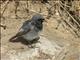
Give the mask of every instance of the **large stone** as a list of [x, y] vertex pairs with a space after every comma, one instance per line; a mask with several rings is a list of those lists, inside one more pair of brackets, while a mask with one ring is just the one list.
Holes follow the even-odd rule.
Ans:
[[[41, 37], [40, 40], [41, 43], [36, 43], [35, 45], [37, 46], [34, 48], [27, 48], [29, 49], [25, 48], [26, 50], [27, 51], [18, 52], [15, 50], [8, 50], [8, 52], [4, 54], [4, 57], [3, 55], [1, 59], [4, 60], [53, 60], [57, 54], [61, 51], [61, 47], [60, 47], [54, 42], [49, 42], [51, 41], [43, 37]], [[37, 48], [36, 49], [36, 47], [37, 47]], [[9, 57], [6, 57], [7, 56]]]

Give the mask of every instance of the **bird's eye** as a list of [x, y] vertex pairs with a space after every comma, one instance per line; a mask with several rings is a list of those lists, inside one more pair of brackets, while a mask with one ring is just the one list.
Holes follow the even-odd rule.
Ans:
[[41, 21], [41, 19], [38, 19], [38, 21]]
[[41, 19], [44, 20], [46, 19]]
[[38, 21], [42, 21], [46, 19], [44, 19], [38, 19]]

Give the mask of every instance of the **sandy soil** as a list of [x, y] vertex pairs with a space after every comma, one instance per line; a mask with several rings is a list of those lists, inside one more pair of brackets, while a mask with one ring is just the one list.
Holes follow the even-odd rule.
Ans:
[[[55, 42], [60, 46], [65, 47], [69, 50], [69, 51], [66, 56], [65, 59], [66, 60], [79, 60], [80, 55], [79, 57], [80, 49], [80, 38], [75, 38], [74, 35], [73, 35], [68, 31], [65, 29], [64, 29], [62, 25], [57, 30], [55, 29], [57, 25], [58, 24], [56, 20], [58, 18], [50, 18], [49, 20], [45, 19], [47, 20], [47, 24], [45, 21], [44, 26], [44, 28], [41, 34], [41, 36], [43, 36], [48, 39], [52, 42], [54, 41]], [[1, 24], [8, 26], [7, 27], [7, 28], [5, 31], [2, 27], [1, 30], [1, 47], [3, 47], [7, 48], [7, 52], [9, 50], [13, 50], [13, 49], [18, 51], [22, 51], [27, 50], [25, 49], [26, 45], [19, 43], [21, 42], [15, 43], [9, 42], [9, 39], [16, 34], [19, 29], [23, 23], [25, 21], [29, 19], [30, 19], [30, 17], [35, 13], [31, 14], [31, 16], [24, 19], [15, 19], [14, 10], [15, 9], [13, 5], [11, 5], [15, 3], [11, 3], [7, 6], [9, 6], [6, 10], [4, 14], [5, 18], [5, 20], [3, 19], [1, 20]], [[25, 12], [21, 12], [24, 10], [22, 9], [20, 13], [18, 11], [18, 14], [20, 17], [27, 16]], [[6, 50], [2, 49], [4, 50], [1, 51], [6, 53]], [[34, 8], [34, 10], [38, 9], [36, 8], [38, 7]], [[24, 1], [22, 4], [25, 3]], [[21, 7], [17, 8], [20, 9], [20, 8]], [[69, 47], [66, 47], [67, 45]]]

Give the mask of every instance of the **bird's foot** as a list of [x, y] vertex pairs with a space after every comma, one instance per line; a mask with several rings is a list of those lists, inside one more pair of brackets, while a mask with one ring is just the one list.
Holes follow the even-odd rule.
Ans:
[[37, 42], [41, 44], [41, 42], [39, 41]]
[[28, 45], [28, 48], [38, 48], [40, 47], [35, 44], [31, 44], [33, 45]]
[[32, 45], [28, 45], [28, 48], [35, 48], [37, 46], [30, 44]]

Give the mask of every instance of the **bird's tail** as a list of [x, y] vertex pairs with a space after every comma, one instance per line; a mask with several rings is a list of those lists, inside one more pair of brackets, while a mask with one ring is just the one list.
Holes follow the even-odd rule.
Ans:
[[14, 36], [9, 39], [10, 42], [14, 42], [16, 40], [17, 36]]

